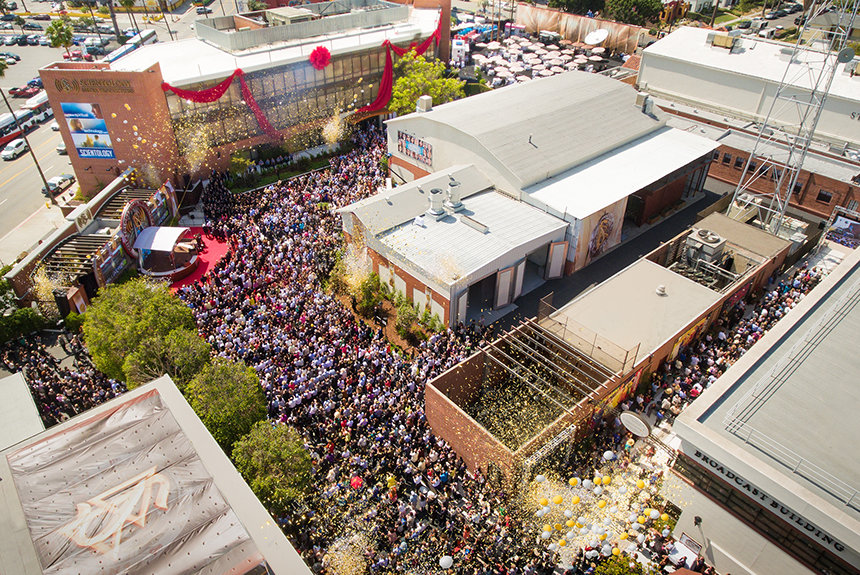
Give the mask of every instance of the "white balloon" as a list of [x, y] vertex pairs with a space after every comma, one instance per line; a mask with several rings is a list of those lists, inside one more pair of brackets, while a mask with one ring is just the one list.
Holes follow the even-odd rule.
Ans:
[[641, 529], [642, 529], [642, 525], [637, 522], [632, 525], [631, 528], [637, 531]]
[[551, 532], [546, 531], [542, 531], [541, 536], [542, 539], [549, 539], [551, 536]]
[[571, 519], [573, 516], [573, 512], [570, 510], [566, 510], [565, 509], [564, 514], [567, 519]]
[[593, 491], [596, 496], [598, 496], [603, 492], [603, 488], [598, 486], [599, 487], [595, 487]]
[[548, 513], [550, 513], [551, 510], [549, 506], [545, 506], [541, 509], [543, 510], [545, 514]]
[[611, 450], [607, 450], [603, 455], [603, 458], [608, 461], [614, 460], [617, 456]]
[[639, 534], [637, 537], [637, 542], [641, 544], [642, 543], [645, 541], [645, 535], [643, 534]]
[[571, 530], [566, 533], [566, 539], [571, 540], [575, 538], [576, 534], [573, 530]]
[[598, 539], [593, 539], [593, 540], [589, 542], [589, 546], [593, 548], [595, 548], [599, 546], [600, 542]]
[[612, 519], [610, 517], [606, 517], [604, 520], [604, 524], [606, 525], [610, 525], [612, 523]]
[[441, 557], [439, 561], [439, 565], [444, 569], [450, 569], [453, 565], [453, 558], [450, 556], [446, 555], [446, 556]]
[[580, 516], [577, 518], [577, 522], [583, 525], [584, 525], [588, 522], [587, 521], [584, 516]]
[[628, 521], [631, 522], [631, 523], [636, 521], [637, 519], [637, 518], [636, 514], [632, 513], [628, 516]]
[[615, 514], [618, 510], [617, 506], [613, 506], [611, 507], [610, 507], [609, 511], [611, 514]]
[[537, 475], [535, 478], [536, 481], [540, 483], [544, 482], [546, 479], [547, 478], [543, 475]]
[[621, 486], [620, 488], [619, 486], [618, 492], [623, 495], [627, 493], [627, 489], [625, 486]]
[[662, 531], [662, 533], [663, 537], [667, 537], [670, 535], [671, 531], [667, 528]]
[[543, 509], [541, 508], [536, 512], [536, 516], [538, 517], [542, 517], [545, 513]]
[[601, 552], [604, 556], [607, 556], [611, 555], [612, 550], [611, 546], [607, 544], [602, 547]]
[[583, 527], [579, 529], [579, 533], [582, 535], [586, 535], [588, 533], [588, 529], [587, 527]]
[[558, 545], [554, 543], [553, 543], [548, 546], [548, 547], [551, 551], [555, 551], [558, 549]]
[[658, 510], [651, 510], [650, 517], [652, 519], [658, 519], [660, 516], [660, 514]]
[[592, 481], [589, 479], [585, 479], [582, 484], [585, 489], [591, 489], [594, 485]]

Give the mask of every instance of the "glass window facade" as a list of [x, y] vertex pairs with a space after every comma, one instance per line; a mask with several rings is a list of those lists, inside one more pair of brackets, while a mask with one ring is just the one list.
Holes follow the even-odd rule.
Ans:
[[773, 542], [784, 551], [816, 572], [832, 575], [849, 575], [857, 572], [832, 553], [804, 535], [790, 524], [704, 469], [683, 454], [679, 454], [673, 467], [674, 471], [729, 511], [736, 517]]
[[[280, 131], [296, 126], [301, 133], [302, 127], [329, 117], [334, 113], [358, 108], [375, 100], [385, 64], [385, 49], [379, 47], [351, 54], [334, 56], [329, 66], [322, 70], [316, 70], [306, 61], [246, 74], [246, 81], [258, 104], [272, 125]], [[181, 153], [185, 155], [191, 145], [213, 147], [257, 136], [263, 135], [252, 112], [242, 100], [239, 82], [235, 81], [222, 98], [212, 103], [198, 104], [183, 100], [171, 92], [166, 95], [177, 144]], [[211, 87], [215, 82], [208, 82], [185, 87], [194, 90]]]

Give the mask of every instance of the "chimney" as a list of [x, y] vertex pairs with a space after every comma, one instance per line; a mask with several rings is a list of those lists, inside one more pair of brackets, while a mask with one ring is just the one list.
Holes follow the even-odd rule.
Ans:
[[424, 112], [428, 112], [432, 110], [432, 97], [428, 95], [423, 95], [418, 98], [416, 106], [416, 112], [420, 113]]
[[635, 105], [640, 108], [643, 108], [646, 101], [648, 97], [648, 92], [640, 91], [636, 93]]
[[444, 195], [442, 190], [438, 188], [434, 188], [430, 190], [429, 200], [430, 204], [430, 208], [427, 213], [429, 217], [438, 220], [445, 216], [445, 212], [443, 208], [443, 201]]
[[447, 188], [448, 199], [445, 203], [446, 207], [455, 212], [461, 211], [464, 207], [461, 200], [460, 182], [456, 181], [454, 178], [449, 176], [450, 179]]

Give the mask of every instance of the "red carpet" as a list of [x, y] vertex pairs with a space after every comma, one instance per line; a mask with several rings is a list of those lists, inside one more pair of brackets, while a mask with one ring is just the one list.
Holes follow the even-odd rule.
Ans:
[[190, 227], [191, 235], [201, 234], [204, 243], [206, 247], [206, 252], [198, 255], [200, 261], [194, 272], [188, 276], [172, 284], [171, 288], [174, 292], [183, 287], [198, 281], [210, 269], [226, 254], [229, 248], [227, 243], [210, 238], [203, 234], [203, 229], [199, 227]]

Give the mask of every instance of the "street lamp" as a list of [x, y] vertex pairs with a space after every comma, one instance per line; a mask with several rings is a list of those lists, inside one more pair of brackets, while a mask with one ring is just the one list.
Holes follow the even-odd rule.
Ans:
[[49, 187], [46, 179], [33, 150], [28, 141], [25, 130], [22, 129], [15, 114], [10, 105], [4, 90], [0, 88], [0, 94], [2, 96], [4, 103], [12, 116], [16, 126], [21, 133], [22, 138], [26, 144], [29, 152], [33, 160], [39, 175], [44, 185], [44, 189], [48, 195], [51, 201], [54, 205], [58, 205]]

